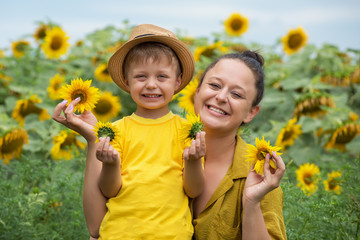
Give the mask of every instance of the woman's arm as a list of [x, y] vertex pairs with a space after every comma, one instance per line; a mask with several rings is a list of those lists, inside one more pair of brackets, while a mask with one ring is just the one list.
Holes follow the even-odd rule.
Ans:
[[285, 165], [281, 157], [273, 153], [273, 156], [277, 164], [277, 170], [271, 168], [269, 163], [270, 159], [270, 154], [266, 154], [264, 169], [264, 176], [257, 174], [253, 171], [250, 171], [245, 184], [244, 191], [242, 198], [243, 209], [242, 230], [242, 239], [250, 240], [255, 239], [271, 239], [267, 229], [265, 223], [264, 217], [260, 207], [260, 202], [264, 197], [267, 194], [277, 187], [279, 187], [281, 179], [285, 171]]

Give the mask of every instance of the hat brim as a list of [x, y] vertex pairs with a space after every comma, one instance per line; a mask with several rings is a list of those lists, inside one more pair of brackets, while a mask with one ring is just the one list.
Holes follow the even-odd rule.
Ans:
[[113, 80], [120, 88], [129, 93], [126, 85], [125, 78], [123, 74], [123, 64], [127, 54], [133, 47], [141, 43], [146, 42], [158, 42], [168, 46], [175, 52], [179, 59], [182, 69], [182, 78], [181, 83], [179, 87], [175, 92], [175, 94], [181, 91], [191, 80], [194, 74], [195, 70], [195, 62], [192, 54], [190, 50], [185, 43], [177, 39], [172, 38], [167, 36], [153, 35], [146, 35], [148, 36], [139, 37], [127, 42], [120, 47], [111, 57], [108, 63], [108, 71]]

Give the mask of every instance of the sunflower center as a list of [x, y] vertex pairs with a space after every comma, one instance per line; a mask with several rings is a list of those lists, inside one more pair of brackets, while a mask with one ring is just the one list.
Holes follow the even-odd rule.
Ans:
[[235, 31], [237, 31], [241, 29], [243, 25], [243, 21], [242, 21], [239, 19], [235, 19], [231, 22], [230, 26], [231, 24], [231, 28]]
[[99, 100], [99, 102], [97, 103], [95, 108], [94, 109], [95, 112], [101, 115], [103, 115], [109, 113], [112, 108], [112, 104], [109, 101], [105, 100], [101, 99], [103, 100]]
[[337, 143], [335, 144], [345, 144], [351, 141], [357, 134], [357, 132], [356, 131], [352, 131], [351, 128], [345, 127], [347, 128], [345, 128], [337, 134], [335, 142]]
[[1, 147], [1, 152], [5, 153], [10, 153], [15, 151], [19, 148], [24, 144], [24, 139], [22, 138], [16, 138], [9, 141], [4, 141], [3, 145]]
[[214, 55], [214, 48], [211, 48], [209, 47], [205, 49], [204, 50], [201, 54], [203, 56], [210, 58]]
[[58, 90], [60, 85], [61, 84], [57, 82], [57, 83], [54, 84], [53, 87], [54, 90]]
[[294, 135], [292, 130], [287, 130], [286, 132], [285, 130], [282, 141], [285, 141], [292, 138], [293, 134]]
[[26, 117], [28, 115], [33, 113], [39, 115], [42, 111], [42, 109], [36, 106], [35, 105], [32, 101], [28, 101], [28, 103], [27, 104], [23, 103], [20, 107], [20, 109], [19, 114], [24, 117]]
[[99, 128], [98, 133], [98, 138], [103, 137], [103, 138], [110, 137], [110, 141], [112, 141], [115, 137], [115, 133], [112, 128], [107, 127], [103, 126], [104, 127]]
[[257, 159], [260, 160], [264, 160], [266, 156], [267, 152], [268, 153], [267, 149], [263, 148], [259, 148], [261, 149], [258, 149], [257, 154]]
[[87, 95], [80, 89], [78, 89], [74, 91], [71, 95], [71, 99], [73, 100], [79, 97], [81, 98], [79, 99], [81, 99], [79, 103], [82, 103], [87, 101]]
[[311, 185], [313, 183], [313, 179], [312, 176], [313, 178], [312, 174], [306, 173], [308, 174], [304, 174], [303, 179], [304, 183], [307, 185]]
[[27, 44], [23, 43], [18, 43], [15, 48], [16, 48], [16, 50], [20, 52], [24, 52], [26, 48]]
[[296, 33], [298, 34], [294, 34], [289, 37], [288, 44], [289, 48], [294, 49], [296, 49], [300, 47], [302, 43], [303, 39], [301, 35], [301, 34]]
[[48, 29], [45, 27], [41, 27], [38, 31], [36, 35], [38, 39], [44, 39], [46, 35], [46, 31]]
[[106, 67], [102, 72], [103, 74], [108, 75], [109, 75], [108, 69]]
[[60, 49], [62, 45], [63, 42], [61, 37], [57, 36], [54, 36], [52, 39], [51, 43], [50, 45], [51, 49], [56, 50]]
[[330, 181], [329, 179], [328, 186], [330, 190], [334, 190], [337, 186], [337, 181], [335, 179], [331, 179]]
[[71, 133], [69, 133], [64, 141], [60, 146], [60, 149], [66, 149], [72, 145], [75, 141], [75, 135]]

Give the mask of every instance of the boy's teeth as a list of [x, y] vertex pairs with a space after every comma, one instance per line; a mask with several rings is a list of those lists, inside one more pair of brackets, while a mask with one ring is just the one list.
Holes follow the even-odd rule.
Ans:
[[221, 110], [210, 106], [209, 109], [219, 113], [223, 115], [227, 115], [226, 114], [225, 112]]
[[161, 96], [159, 95], [145, 95], [145, 97], [154, 98]]

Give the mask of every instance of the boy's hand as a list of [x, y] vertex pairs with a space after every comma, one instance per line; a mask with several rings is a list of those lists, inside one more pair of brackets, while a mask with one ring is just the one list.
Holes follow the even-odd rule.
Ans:
[[[67, 107], [66, 105], [67, 101], [65, 100], [57, 105], [54, 110], [52, 117], [54, 120], [75, 131], [84, 137], [88, 141], [95, 141], [96, 137], [95, 132], [91, 129], [96, 125], [97, 121], [96, 117], [89, 111], [85, 111], [80, 115], [76, 115], [74, 112], [74, 106], [81, 101], [79, 97], [71, 102]], [[63, 112], [64, 116], [60, 113]]]
[[102, 137], [100, 137], [98, 147], [96, 151], [96, 156], [99, 161], [103, 162], [103, 164], [119, 164], [120, 162], [120, 156], [117, 150], [116, 151], [110, 143], [110, 138], [108, 137], [106, 137], [106, 139]]
[[183, 155], [185, 161], [194, 161], [199, 160], [203, 157], [205, 156], [206, 150], [205, 136], [205, 132], [202, 131], [202, 132], [196, 134], [196, 139], [191, 141], [191, 146], [185, 149]]

